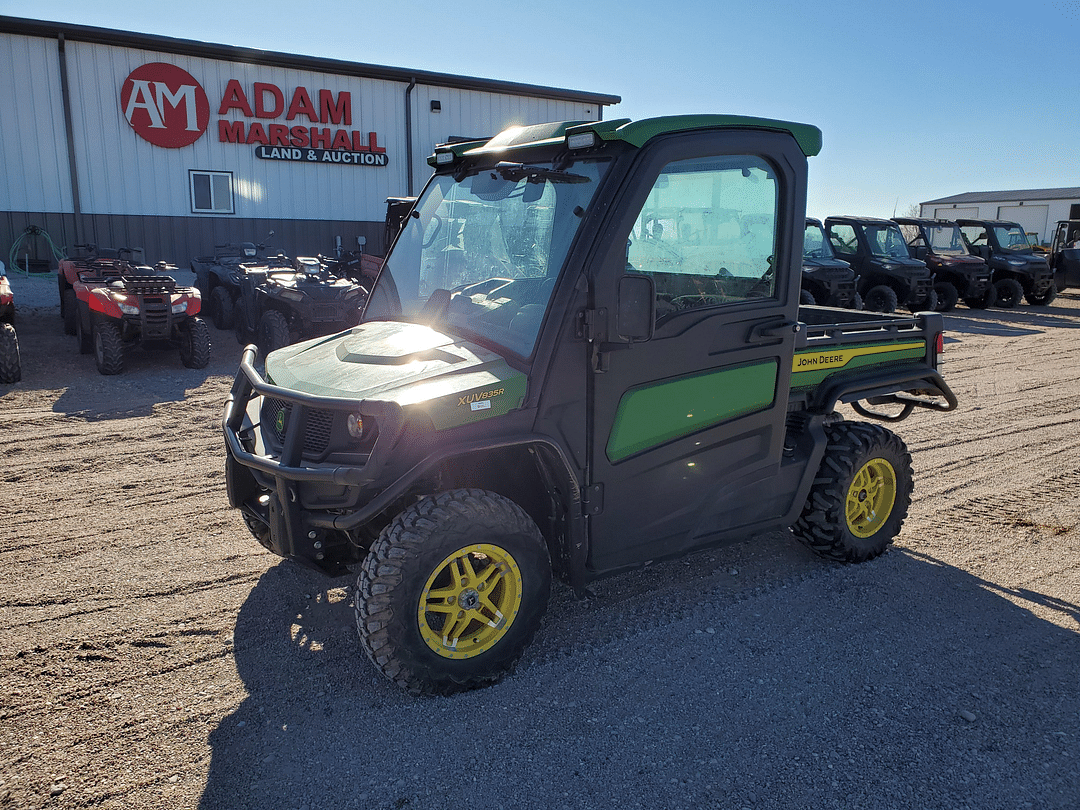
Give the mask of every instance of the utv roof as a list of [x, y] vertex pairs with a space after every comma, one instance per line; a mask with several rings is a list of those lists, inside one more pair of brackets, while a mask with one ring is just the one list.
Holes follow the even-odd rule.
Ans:
[[887, 225], [892, 225], [897, 223], [890, 219], [860, 216], [846, 215], [834, 215], [826, 218], [826, 222], [834, 222], [838, 221], [847, 222], [852, 222], [858, 224]]
[[439, 165], [438, 154], [450, 152], [453, 157], [443, 157], [447, 163], [457, 158], [505, 152], [517, 149], [560, 144], [579, 136], [587, 143], [590, 135], [601, 141], [622, 141], [636, 147], [641, 147], [652, 138], [669, 133], [722, 128], [733, 129], [754, 129], [787, 133], [793, 136], [807, 157], [820, 153], [822, 138], [821, 131], [812, 125], [769, 119], [730, 115], [686, 115], [651, 118], [634, 121], [628, 119], [588, 122], [574, 121], [556, 122], [508, 128], [491, 139], [440, 145], [428, 161], [432, 166]]
[[1012, 221], [992, 219], [959, 218], [955, 221], [961, 225], [966, 224], [990, 226], [1015, 226], [1019, 227], [1019, 223]]
[[918, 217], [893, 217], [891, 221], [901, 224], [924, 225], [955, 224], [955, 220], [950, 220], [946, 218]]

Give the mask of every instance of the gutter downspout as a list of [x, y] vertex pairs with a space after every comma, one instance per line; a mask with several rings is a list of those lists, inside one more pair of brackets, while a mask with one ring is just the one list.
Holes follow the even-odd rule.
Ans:
[[66, 136], [74, 220], [74, 244], [81, 243], [81, 206], [74, 138], [64, 33], [57, 33], [62, 103]]
[[407, 196], [414, 196], [413, 141], [412, 129], [411, 98], [411, 94], [417, 83], [414, 76], [405, 90], [405, 123], [406, 145], [407, 183]]

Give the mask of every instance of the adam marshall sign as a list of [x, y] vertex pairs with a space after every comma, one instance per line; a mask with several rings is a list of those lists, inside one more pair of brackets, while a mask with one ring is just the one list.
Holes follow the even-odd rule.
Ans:
[[[249, 95], [237, 79], [230, 79], [221, 94], [217, 109], [217, 131], [219, 142], [254, 145], [256, 157], [264, 159], [383, 167], [389, 165], [386, 150], [379, 146], [376, 131], [363, 132], [353, 129], [351, 92], [320, 89], [314, 94], [302, 85], [292, 89], [286, 106], [286, 93], [274, 84], [253, 82]], [[203, 136], [209, 126], [211, 115], [210, 101], [204, 89], [193, 76], [175, 65], [156, 62], [142, 65], [131, 72], [122, 85], [120, 95], [121, 111], [137, 135], [154, 145], [165, 148], [180, 148], [193, 144]], [[243, 116], [238, 120], [223, 117], [231, 113]]]

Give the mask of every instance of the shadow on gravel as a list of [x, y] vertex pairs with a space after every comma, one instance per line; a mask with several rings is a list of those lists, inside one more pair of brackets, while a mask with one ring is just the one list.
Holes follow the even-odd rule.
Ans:
[[[412, 699], [376, 675], [356, 640], [344, 589], [327, 590], [328, 581], [284, 562], [268, 572], [254, 588], [236, 620], [236, 666], [250, 694], [209, 736], [213, 756], [200, 808], [433, 808], [843, 808], [1075, 808], [1080, 791], [1080, 689], [1080, 607], [1031, 592], [1010, 591], [924, 556], [895, 550], [873, 563], [849, 567], [821, 563], [738, 594], [705, 579], [692, 587], [669, 581], [656, 587], [659, 611], [633, 596], [637, 610], [625, 612], [597, 599], [581, 627], [542, 642], [558, 652], [524, 664], [514, 676], [491, 688], [446, 699]], [[1060, 624], [1040, 619], [1025, 607], [1029, 602], [1059, 612]]]
[[946, 333], [950, 332], [1011, 337], [1041, 333], [1052, 328], [1062, 328], [1071, 329], [1080, 328], [1075, 309], [1052, 305], [1047, 307], [1022, 304], [1011, 310], [996, 309], [983, 310], [957, 309], [945, 314]]

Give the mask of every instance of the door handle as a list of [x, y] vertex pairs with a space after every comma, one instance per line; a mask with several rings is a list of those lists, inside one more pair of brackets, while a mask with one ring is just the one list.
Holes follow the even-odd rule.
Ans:
[[788, 334], [798, 334], [802, 329], [802, 324], [797, 321], [782, 320], [784, 321], [767, 322], [755, 324], [750, 330], [748, 337], [748, 342], [760, 342], [782, 338]]

